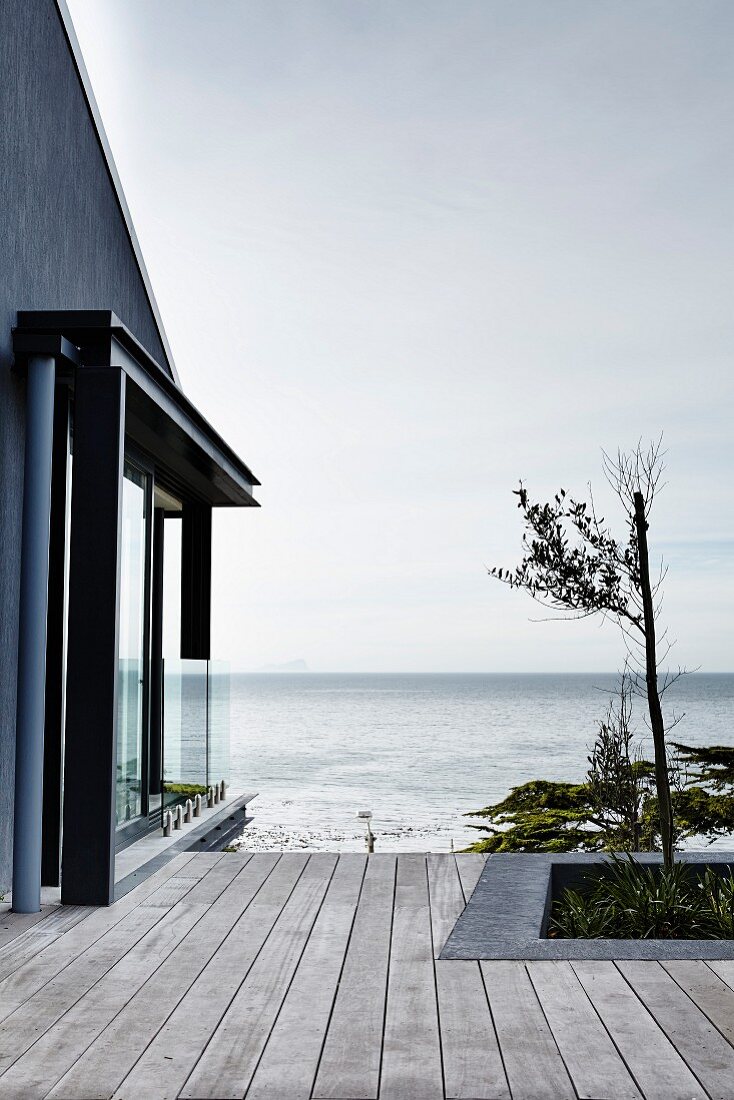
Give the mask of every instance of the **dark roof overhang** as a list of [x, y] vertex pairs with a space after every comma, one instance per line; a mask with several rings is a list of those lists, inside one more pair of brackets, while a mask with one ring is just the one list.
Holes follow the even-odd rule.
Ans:
[[73, 384], [74, 371], [90, 366], [107, 366], [122, 369], [126, 376], [126, 432], [136, 444], [152, 457], [170, 488], [188, 498], [197, 499], [215, 506], [258, 506], [252, 494], [259, 482], [247, 466], [186, 397], [166, 371], [155, 361], [113, 312], [103, 311], [18, 311], [18, 328], [14, 332], [14, 351], [18, 363], [34, 354], [54, 354], [53, 348], [58, 347], [57, 363]]

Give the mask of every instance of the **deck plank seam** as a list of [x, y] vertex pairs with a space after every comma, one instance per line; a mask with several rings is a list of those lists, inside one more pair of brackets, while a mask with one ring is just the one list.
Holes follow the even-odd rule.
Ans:
[[318, 1058], [316, 1062], [313, 1078], [309, 1092], [309, 1097], [313, 1097], [314, 1092], [329, 1030], [331, 1024], [338, 994], [344, 972], [345, 965], [352, 939], [357, 914], [362, 897], [369, 860], [369, 855], [365, 862], [358, 895], [356, 901], [340, 967], [338, 977], [332, 997], [327, 1022], [321, 1042]]
[[[309, 853], [287, 896], [281, 907], [277, 917], [251, 961], [236, 989], [225, 1005], [217, 1021], [206, 1042], [203, 1046], [179, 1090], [178, 1096], [184, 1091], [189, 1081], [196, 1071], [200, 1062], [217, 1032], [227, 1012], [243, 985], [281, 918], [283, 911], [290, 901], [296, 888], [311, 860], [311, 856]], [[220, 946], [217, 953], [223, 949], [231, 932]], [[280, 860], [275, 864], [273, 869], [280, 864]]]
[[[247, 1088], [245, 1088], [243, 1100], [247, 1097], [249, 1091], [269, 1043], [279, 1016], [283, 1010], [284, 1004], [298, 973], [298, 968], [301, 964], [320, 913], [326, 903], [329, 891], [337, 870], [341, 857], [338, 853], [335, 863], [332, 868], [324, 895], [319, 903], [315, 916], [308, 929], [308, 934], [304, 938], [304, 945], [298, 957], [298, 961], [293, 969], [293, 973], [287, 984], [285, 991], [275, 1014], [261, 1052], [253, 1068]], [[311, 1082], [310, 1092], [313, 1092], [316, 1081], [316, 1074]], [[364, 871], [362, 871], [362, 883], [364, 880]], [[360, 883], [360, 894], [362, 888]]]
[[456, 857], [457, 853], [452, 853], [454, 861], [456, 867], [457, 875], [459, 879], [459, 884], [462, 895], [464, 902], [464, 906], [465, 908], [468, 900], [466, 896], [466, 892], [464, 888], [464, 884], [460, 874], [459, 865], [458, 861]]
[[[294, 982], [306, 950], [309, 944], [312, 932], [324, 906], [342, 855], [337, 853], [337, 857], [332, 868], [324, 894], [316, 910], [313, 920], [310, 925], [295, 967], [294, 967], [279, 1005], [271, 1023], [268, 1034], [253, 1068], [243, 1096], [244, 1100], [246, 1097], [274, 1030], [290, 990]], [[310, 1089], [312, 1093], [315, 1082], [315, 1075]], [[364, 878], [364, 869], [363, 871], [361, 883]]]
[[378, 1100], [382, 1093], [382, 1079], [384, 1060], [384, 1046], [390, 984], [391, 963], [393, 946], [393, 938], [395, 915], [395, 908], [397, 893], [397, 884], [399, 853], [395, 857], [394, 869], [390, 924], [390, 932], [388, 944], [387, 962], [385, 982], [385, 993], [383, 1006], [379, 1064], [377, 1080], [377, 1094]]
[[722, 976], [710, 963], [723, 961], [725, 960], [702, 960], [709, 970], [717, 977], [730, 989], [734, 992], [734, 982]]
[[[206, 962], [192, 982], [160, 1023], [141, 1051], [132, 1068], [127, 1070], [116, 1086], [114, 1095], [123, 1086], [126, 1079], [135, 1069], [138, 1063], [143, 1061], [147, 1052], [178, 1007], [204, 972], [216, 954], [223, 948], [242, 917], [250, 907], [266, 884], [281, 861], [283, 853], [280, 852], [272, 867], [259, 886], [228, 932], [223, 941], [219, 945], [214, 953]], [[195, 1062], [191, 1072], [197, 1067]], [[184, 1081], [182, 1088], [186, 1086]]]
[[[457, 870], [459, 870], [459, 878], [462, 892], [466, 908], [478, 884], [479, 879], [488, 859], [490, 859], [492, 855], [486, 855], [484, 861], [482, 870], [476, 880], [471, 893], [467, 896], [464, 880], [461, 875], [460, 870], [460, 866], [457, 860]], [[482, 853], [459, 852], [454, 854], [455, 861], [457, 855], [472, 855], [476, 854], [485, 855]]]
[[527, 962], [523, 962], [522, 965], [527, 977], [540, 1010], [563, 1066], [574, 1093], [578, 1099], [580, 1094], [557, 1040], [549, 1019], [535, 986]]
[[[715, 1100], [681, 1050], [662, 1026], [637, 990], [618, 965], [619, 960], [615, 960], [612, 964], [632, 991], [634, 995], [651, 1018], [655, 1027], [659, 1030], [695, 1079], [705, 1096], [709, 1097], [709, 1100]], [[655, 960], [648, 961], [657, 962], [657, 966], [661, 966], [660, 962]]]
[[[48, 942], [44, 943], [40, 950], [29, 958], [19, 958], [18, 965], [0, 975], [0, 997], [2, 993], [2, 983], [7, 978], [18, 972], [25, 964], [40, 957], [44, 951], [58, 943], [63, 937], [101, 910], [96, 907], [88, 907], [87, 912], [81, 919], [59, 933], [44, 933], [48, 938]], [[122, 907], [117, 919], [106, 928], [102, 929], [96, 937], [63, 967], [48, 979], [49, 982], [68, 965], [101, 939], [105, 935], [114, 928], [139, 905], [135, 905], [131, 908], [128, 900], [126, 905]], [[168, 878], [173, 876], [194, 857], [195, 853], [191, 853], [188, 858], [169, 871], [169, 864], [159, 870], [169, 872], [158, 885], [163, 885]], [[33, 935], [41, 931], [46, 918], [27, 929], [22, 935], [32, 939]], [[0, 964], [2, 960], [2, 951], [8, 948], [17, 947], [19, 936], [0, 947]], [[110, 912], [116, 904], [122, 905], [122, 899], [103, 911]], [[50, 913], [46, 917], [54, 916], [62, 906], [58, 906]], [[148, 884], [141, 882], [141, 887]], [[150, 892], [152, 893], [156, 886]]]
[[[678, 987], [685, 995], [691, 1003], [696, 1011], [700, 1013], [713, 1027], [721, 1036], [730, 1048], [734, 1049], [734, 1044], [730, 1038], [722, 1032], [719, 1026], [702, 1005], [697, 1002], [677, 979], [674, 973], [669, 970], [668, 967], [662, 964], [665, 971]], [[726, 983], [713, 969], [709, 968], [714, 975], [725, 987], [729, 988]], [[705, 963], [704, 959], [699, 961]]]
[[[121, 958], [116, 960], [101, 974], [95, 980], [90, 986], [81, 993], [71, 1004], [67, 1005], [63, 1012], [47, 1027], [34, 1038], [33, 1042], [12, 1061], [5, 1069], [0, 1072], [0, 1081], [20, 1059], [26, 1056], [43, 1037], [66, 1017], [68, 1013], [72, 1011], [81, 1000], [92, 992], [102, 980], [106, 978], [118, 963], [125, 960], [134, 949], [138, 947], [145, 937], [159, 927], [160, 923], [186, 898], [180, 898], [167, 908], [161, 906], [159, 919], [149, 928], [142, 931], [140, 937], [129, 947]], [[11, 1020], [13, 1015], [24, 1007], [45, 988], [45, 984], [19, 1005], [2, 1021]], [[204, 881], [220, 861], [216, 861], [199, 879], [191, 880], [196, 885]], [[65, 971], [69, 966], [84, 955], [84, 950], [80, 955], [70, 960], [53, 978], [57, 977]], [[194, 928], [205, 915], [203, 911], [191, 927]], [[67, 1072], [66, 1071], [51, 1085], [53, 1089]], [[91, 1046], [94, 1039], [92, 1039], [82, 1054]], [[159, 967], [155, 967], [151, 974], [155, 973]], [[162, 965], [165, 958], [157, 965]], [[180, 942], [186, 939], [185, 935]], [[95, 946], [91, 943], [90, 947]], [[152, 906], [148, 908], [157, 908]]]
[[[58, 969], [53, 971], [39, 986], [30, 993], [6, 1016], [0, 1019], [0, 1024], [4, 1024], [6, 1020], [11, 1018], [14, 1013], [20, 1009], [88, 951], [97, 944], [109, 933], [118, 927], [120, 923], [138, 909], [139, 905], [130, 906], [129, 902], [123, 905], [115, 920], [106, 927], [102, 927], [98, 934], [77, 953], [65, 961]], [[18, 972], [26, 964], [42, 957], [46, 951], [52, 948], [62, 940], [64, 935], [72, 933], [80, 925], [75, 925], [60, 936], [44, 946], [42, 950], [35, 956], [28, 960], [24, 960], [18, 968], [0, 981], [0, 1000], [2, 996], [2, 988], [5, 980]], [[163, 881], [158, 885], [163, 885], [170, 877], [174, 877], [177, 868], [173, 868], [163, 877]], [[89, 914], [90, 920], [102, 910], [98, 909]], [[161, 917], [168, 911], [161, 908]], [[105, 915], [110, 912], [111, 907], [104, 910]], [[168, 867], [160, 870], [169, 871]], [[150, 896], [146, 892], [145, 897]], [[156, 887], [149, 892], [152, 893]]]
[[[604, 1031], [610, 1040], [613, 1046], [639, 1092], [641, 1097], [645, 1100], [645, 1094], [641, 1084], [637, 1079], [631, 1067], [628, 1063], [613, 1036], [607, 1027], [604, 1021], [589, 995], [586, 989], [576, 973], [571, 960], [568, 960], [571, 966], [571, 970], [576, 981], [584, 997], [586, 998], [593, 1013], [598, 1019]], [[530, 979], [533, 984], [532, 973], [528, 971]], [[575, 1089], [575, 1084], [572, 1080]]]
[[[446, 1097], [446, 1079], [443, 1048], [443, 1035], [441, 1023], [440, 1003], [438, 993], [438, 984], [436, 970], [436, 945], [434, 941], [433, 926], [433, 916], [431, 894], [431, 884], [429, 872], [428, 858], [427, 854], [424, 858], [424, 866], [426, 881], [426, 889], [428, 905], [428, 923], [431, 947], [431, 960], [434, 996], [435, 1000], [440, 1065], [443, 1096]], [[463, 896], [463, 891], [456, 861], [454, 854], [452, 859], [459, 884]]]
[[485, 974], [479, 960], [473, 960], [474, 964], [479, 970], [480, 979], [487, 1003], [490, 1019], [496, 1042], [509, 1094], [512, 1100], [512, 1090], [505, 1060], [505, 1056], [503, 1051], [487, 987]]
[[[490, 1021], [507, 1087], [508, 1093], [512, 1099], [512, 1092], [504, 1054], [487, 987], [485, 975], [479, 960], [472, 960], [473, 965], [478, 969], [479, 977], [487, 1005]], [[460, 872], [460, 866], [456, 855], [461, 853], [455, 853], [454, 857], [465, 908], [472, 895], [467, 896], [464, 880]]]
[[[102, 1030], [91, 1038], [89, 1042], [79, 1054], [77, 1060], [84, 1056], [90, 1048], [115, 1022], [126, 1009], [135, 996], [154, 978], [160, 968], [164, 966], [173, 953], [181, 947], [201, 921], [205, 919], [213, 906], [237, 880], [245, 869], [251, 858], [251, 853], [247, 858], [238, 872], [234, 877], [224, 884], [220, 892], [209, 902], [206, 910], [202, 912], [179, 942], [174, 945], [169, 953], [161, 958], [159, 963], [148, 974], [145, 980], [134, 991], [126, 1002], [120, 1006], [113, 1016], [109, 1019]], [[44, 1035], [63, 1020], [66, 1015], [75, 1008], [79, 1001], [68, 1007], [62, 1015], [42, 1034]], [[203, 883], [216, 867], [220, 866], [221, 861], [216, 861], [201, 879], [193, 881], [195, 885]], [[60, 1077], [55, 1080], [48, 1091], [53, 1091], [73, 1067], [69, 1066], [63, 1072]], [[109, 970], [101, 977], [83, 994], [84, 998], [111, 972]], [[163, 910], [163, 918], [185, 900], [185, 897], [176, 902], [167, 910]], [[161, 923], [159, 922], [147, 931], [153, 931]], [[128, 957], [128, 951], [123, 959]], [[114, 969], [115, 963], [110, 969]]]

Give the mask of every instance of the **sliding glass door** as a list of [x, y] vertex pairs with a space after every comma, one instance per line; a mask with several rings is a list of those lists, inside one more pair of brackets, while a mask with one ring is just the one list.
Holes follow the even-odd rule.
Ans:
[[116, 817], [118, 827], [147, 814], [147, 737], [149, 581], [150, 511], [150, 476], [127, 458], [124, 466], [121, 529], [117, 748]]

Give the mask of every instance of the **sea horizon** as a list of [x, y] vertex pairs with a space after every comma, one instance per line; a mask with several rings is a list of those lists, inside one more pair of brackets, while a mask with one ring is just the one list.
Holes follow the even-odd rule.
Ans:
[[[371, 809], [378, 850], [458, 850], [479, 838], [464, 815], [503, 798], [511, 788], [534, 778], [578, 782], [585, 775], [589, 748], [620, 676], [618, 672], [533, 673], [332, 673], [320, 672], [230, 674], [231, 778], [236, 789], [260, 792], [252, 807], [255, 819], [242, 837], [245, 849], [288, 848], [362, 850], [364, 826], [355, 819], [359, 809]], [[666, 713], [685, 713], [675, 739], [696, 744], [734, 744], [734, 673], [697, 671], [676, 682], [665, 696]], [[649, 746], [643, 699], [633, 710], [640, 743]]]
[[[312, 675], [379, 676], [509, 676], [517, 677], [526, 676], [619, 676], [622, 672], [609, 669], [560, 671], [556, 670], [419, 670], [355, 670], [305, 669], [296, 671], [286, 668], [240, 668], [230, 664], [230, 674], [235, 675], [283, 675], [306, 676]], [[707, 670], [699, 668], [683, 671], [683, 676], [723, 676], [734, 675], [734, 670]]]

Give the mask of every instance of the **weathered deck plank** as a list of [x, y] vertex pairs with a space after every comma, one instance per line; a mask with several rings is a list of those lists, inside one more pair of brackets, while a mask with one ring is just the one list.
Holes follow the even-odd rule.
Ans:
[[61, 936], [54, 936], [51, 942], [39, 943], [40, 950], [14, 967], [0, 982], [0, 1021], [60, 972], [74, 959], [80, 955], [125, 918], [136, 912], [151, 893], [170, 877], [180, 872], [194, 857], [190, 854], [183, 854], [158, 871], [132, 893], [108, 908], [92, 910], [89, 916], [72, 929]]
[[313, 1094], [322, 1100], [375, 1100], [378, 1094], [397, 859], [390, 854], [369, 859], [337, 995], [326, 1037]]
[[732, 1095], [734, 1084], [734, 1050], [712, 1024], [658, 962], [624, 961], [616, 965], [710, 1096], [723, 1099]]
[[705, 1093], [691, 1071], [612, 962], [573, 962], [572, 966], [620, 1053], [647, 1100], [705, 1100]]
[[0, 1100], [111, 1100], [246, 1096], [256, 1100], [497, 1100], [732, 1100], [734, 1085], [734, 964], [726, 962], [547, 962], [451, 961], [434, 958], [484, 866], [484, 856], [282, 854], [228, 855], [209, 853], [175, 859], [108, 910], [59, 907], [35, 924], [22, 924], [0, 952]]
[[438, 957], [445, 941], [465, 906], [464, 896], [456, 859], [440, 855], [428, 856], [427, 860], [435, 965], [446, 1098], [481, 1100], [496, 1100], [510, 1096], [480, 968], [477, 961], [439, 961]]
[[432, 1100], [444, 1097], [433, 953], [426, 859], [419, 855], [399, 855], [398, 860], [380, 1088], [380, 1100]]
[[734, 960], [727, 960], [713, 961], [709, 960], [707, 964], [729, 987], [734, 990]]
[[0, 949], [0, 980], [8, 976], [26, 962], [38, 955], [44, 949], [94, 912], [93, 907], [69, 905], [57, 908], [45, 914], [44, 920], [21, 933]]
[[434, 958], [438, 959], [445, 942], [465, 907], [464, 897], [455, 856], [428, 855], [426, 859], [429, 883], [430, 912], [434, 954]]
[[202, 971], [257, 893], [279, 858], [277, 854], [261, 854], [233, 864], [235, 876], [206, 914], [139, 990], [133, 990], [129, 1001], [101, 1033], [95, 1028], [92, 1042], [48, 1095], [55, 1097], [110, 1097], [144, 1052], [167, 1018]]
[[640, 1093], [620, 1056], [573, 970], [568, 962], [538, 961], [526, 964], [529, 974], [549, 1025], [580, 1100], [640, 1100]]
[[[171, 936], [170, 926], [177, 918], [171, 914], [171, 910], [158, 905], [147, 905], [143, 903], [127, 915], [28, 998], [26, 989], [15, 990], [11, 998], [21, 997], [22, 1001], [0, 1024], [0, 1075], [4, 1073], [46, 1031], [99, 981], [116, 963], [125, 958], [140, 941], [149, 935], [148, 944], [152, 947], [160, 938], [164, 941]], [[210, 869], [207, 865], [200, 868], [203, 876]], [[17, 976], [12, 974], [8, 981], [12, 982]]]
[[523, 962], [485, 962], [480, 963], [504, 1062], [505, 1069], [513, 1097], [525, 1100], [575, 1100], [574, 1089]]
[[459, 853], [455, 856], [465, 899], [467, 903], [476, 887], [488, 857], [480, 853]]
[[270, 1100], [275, 1095], [281, 1100], [310, 1100], [320, 1056], [358, 903], [367, 861], [366, 854], [341, 855], [290, 986], [247, 1092], [248, 1100]]
[[[170, 921], [159, 923], [154, 934], [147, 935], [91, 988], [86, 996], [72, 1006], [0, 1080], [0, 1096], [44, 1097], [72, 1066], [78, 1070], [81, 1057], [94, 1040], [128, 1003], [139, 989], [151, 978], [159, 986], [159, 968], [188, 936], [194, 934], [200, 922], [206, 922], [206, 935], [211, 924], [211, 914], [217, 912], [215, 902], [242, 868], [242, 860], [234, 858], [220, 862], [198, 882], [188, 879], [188, 893], [176, 904]], [[99, 1077], [95, 1075], [87, 1079], [87, 1092], [99, 1088]], [[188, 949], [195, 954], [195, 943]]]
[[39, 913], [23, 914], [14, 912], [4, 904], [0, 916], [0, 949], [7, 947], [17, 937], [45, 920], [60, 908], [59, 905], [43, 905]]
[[128, 1100], [132, 1096], [143, 1096], [152, 1100], [167, 1100], [178, 1095], [198, 1061], [222, 1016], [241, 984], [292, 894], [309, 861], [307, 854], [295, 853], [282, 856], [253, 900], [216, 953], [167, 1019], [143, 1055], [120, 1084], [115, 1095], [120, 1100]]
[[450, 1100], [509, 1100], [510, 1095], [479, 964], [475, 961], [435, 961], [446, 1097]]
[[310, 856], [309, 863], [248, 974], [230, 1003], [193, 1072], [180, 1092], [180, 1096], [194, 1100], [239, 1100], [245, 1093], [311, 933], [339, 858], [324, 852]]
[[713, 962], [709, 965], [701, 961], [687, 961], [667, 961], [663, 965], [677, 983], [730, 1043], [734, 1045], [734, 991], [717, 973], [717, 963]]

